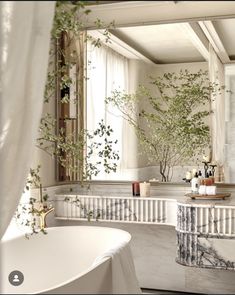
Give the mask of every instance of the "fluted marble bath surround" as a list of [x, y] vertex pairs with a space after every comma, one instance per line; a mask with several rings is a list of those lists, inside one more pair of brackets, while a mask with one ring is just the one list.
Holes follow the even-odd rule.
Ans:
[[163, 198], [150, 198], [130, 197], [129, 195], [117, 196], [102, 196], [96, 195], [90, 196], [78, 194], [55, 194], [56, 219], [87, 220], [88, 216], [90, 220], [102, 221], [119, 222], [139, 223], [175, 225], [176, 223], [176, 200]]

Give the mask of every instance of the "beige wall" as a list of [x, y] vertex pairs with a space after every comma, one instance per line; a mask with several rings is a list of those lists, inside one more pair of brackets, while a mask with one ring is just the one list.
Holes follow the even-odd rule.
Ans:
[[234, 75], [228, 75], [227, 78], [227, 83], [228, 89], [232, 92], [228, 93], [228, 96], [226, 100], [227, 107], [226, 108], [227, 113], [225, 129], [226, 135], [225, 156], [225, 182], [231, 183], [235, 183], [235, 72]]
[[[152, 74], [153, 73], [155, 68], [154, 65], [148, 64], [140, 60], [136, 60], [132, 59], [129, 62], [129, 93], [133, 93], [137, 90], [139, 85], [145, 85], [147, 86], [149, 81], [148, 76]], [[129, 151], [125, 161], [126, 163], [126, 168], [139, 168], [140, 166], [139, 162], [140, 158], [141, 148], [139, 144], [133, 128], [133, 127], [128, 126], [130, 125], [126, 122], [125, 123], [125, 129], [128, 147], [126, 147], [127, 151]], [[140, 106], [136, 106], [140, 108], [141, 108], [141, 104]]]
[[167, 64], [161, 64], [155, 65], [156, 73], [157, 74], [163, 74], [167, 72], [171, 72], [173, 71], [177, 73], [178, 72], [182, 69], [183, 70], [189, 70], [189, 71], [194, 73], [200, 70], [200, 69], [204, 70], [208, 70], [208, 63], [206, 62], [195, 62], [191, 63], [185, 63]]

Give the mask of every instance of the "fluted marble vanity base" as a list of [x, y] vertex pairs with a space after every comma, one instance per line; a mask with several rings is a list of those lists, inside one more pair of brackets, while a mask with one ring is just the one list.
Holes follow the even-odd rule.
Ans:
[[213, 238], [215, 237], [199, 237], [195, 234], [186, 234], [177, 232], [178, 257], [176, 258], [176, 262], [185, 266], [191, 266], [203, 268], [209, 268], [231, 270], [235, 271], [235, 239], [227, 237]]
[[234, 219], [235, 214], [234, 207], [223, 206], [222, 204], [211, 204], [209, 205], [205, 203], [186, 203], [182, 204], [177, 204], [177, 249], [178, 247], [176, 262], [186, 266], [191, 266], [203, 268], [209, 268], [229, 270], [235, 271], [235, 217]]

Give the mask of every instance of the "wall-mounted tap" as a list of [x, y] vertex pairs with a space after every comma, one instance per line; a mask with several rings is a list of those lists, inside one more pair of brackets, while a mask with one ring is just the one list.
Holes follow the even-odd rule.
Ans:
[[32, 213], [38, 215], [40, 219], [40, 230], [44, 231], [47, 226], [46, 223], [46, 219], [47, 215], [55, 209], [55, 208], [51, 206], [48, 209], [47, 205], [43, 205], [43, 208], [38, 210], [39, 209], [34, 208], [32, 209]]

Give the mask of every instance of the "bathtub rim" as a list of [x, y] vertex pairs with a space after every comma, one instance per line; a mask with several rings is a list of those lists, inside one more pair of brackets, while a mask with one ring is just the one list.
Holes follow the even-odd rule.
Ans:
[[[109, 260], [111, 261], [112, 257], [105, 257], [100, 261], [94, 264], [94, 262], [85, 270], [63, 282], [55, 286], [49, 288], [43, 289], [39, 291], [27, 293], [25, 294], [43, 294], [54, 289], [57, 289], [71, 283], [76, 280], [85, 275]], [[51, 227], [47, 228], [47, 232], [52, 231], [56, 229], [59, 231], [59, 229], [74, 228], [74, 229], [79, 228], [90, 228], [95, 229], [93, 228], [104, 229], [110, 229], [113, 231], [117, 231], [122, 232], [127, 236], [127, 240], [120, 243], [120, 249], [130, 243], [131, 239], [132, 238], [130, 233], [124, 230], [109, 227], [95, 226], [91, 226], [78, 225], [74, 226], [65, 226]], [[19, 235], [17, 235], [17, 236], [3, 240], [0, 241], [0, 247], [2, 243], [6, 243], [9, 241], [13, 241], [21, 238], [25, 238], [26, 239], [24, 234]], [[105, 254], [105, 253], [106, 252], [102, 253]]]

